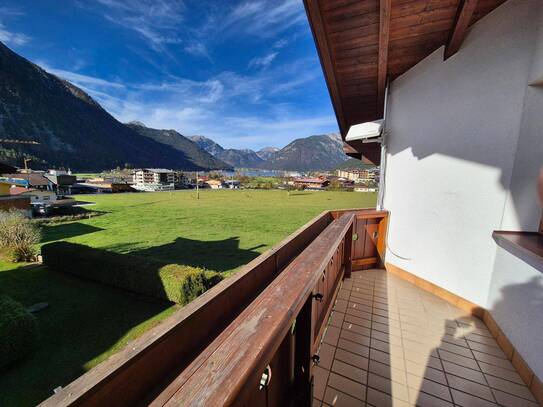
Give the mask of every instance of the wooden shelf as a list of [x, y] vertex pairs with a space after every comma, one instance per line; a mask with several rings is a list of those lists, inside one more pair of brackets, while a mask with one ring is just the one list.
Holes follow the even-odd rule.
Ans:
[[498, 245], [517, 257], [529, 264], [533, 267], [543, 272], [543, 234], [536, 232], [495, 231], [493, 231], [493, 237]]

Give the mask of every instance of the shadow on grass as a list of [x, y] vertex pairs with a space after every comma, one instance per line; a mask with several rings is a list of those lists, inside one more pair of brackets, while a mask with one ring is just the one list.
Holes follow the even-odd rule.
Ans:
[[52, 271], [44, 266], [24, 266], [0, 272], [0, 290], [26, 306], [39, 302], [49, 302], [49, 308], [37, 314], [40, 337], [39, 345], [33, 353], [23, 360], [0, 371], [0, 406], [33, 406], [51, 395], [54, 388], [66, 385], [114, 351], [120, 349], [126, 341], [125, 335], [134, 328], [140, 333], [145, 327], [138, 326], [146, 321], [146, 327], [157, 322], [153, 318], [163, 314], [171, 305], [145, 299], [114, 288]]
[[92, 233], [99, 231], [104, 230], [104, 229], [98, 227], [77, 222], [66, 223], [49, 225], [44, 225], [42, 229], [43, 236], [42, 237], [41, 243], [45, 243], [57, 240], [61, 240], [74, 237]]
[[178, 237], [174, 242], [159, 246], [138, 250], [130, 251], [129, 254], [142, 257], [149, 258], [169, 264], [174, 263], [207, 269], [219, 272], [229, 271], [243, 265], [248, 263], [261, 254], [256, 250], [266, 246], [262, 244], [246, 249], [240, 248], [240, 242], [239, 237], [231, 237], [226, 239], [213, 241], [201, 241]]

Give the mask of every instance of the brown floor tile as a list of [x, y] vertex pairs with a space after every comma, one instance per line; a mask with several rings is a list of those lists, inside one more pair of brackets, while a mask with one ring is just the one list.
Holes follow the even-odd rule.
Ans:
[[426, 393], [440, 398], [448, 401], [452, 402], [448, 386], [434, 382], [434, 381], [423, 378], [410, 374], [408, 374], [407, 377], [408, 383], [408, 387], [415, 390], [422, 391]]
[[410, 407], [410, 403], [402, 400], [397, 399], [393, 399], [390, 395], [368, 387], [367, 395], [367, 399], [368, 405], [375, 407]]
[[[432, 380], [441, 384], [447, 385], [445, 375], [443, 371], [429, 366], [430, 365], [421, 365], [408, 360], [406, 360], [406, 371], [410, 374], [420, 377], [424, 377], [428, 379]], [[437, 359], [436, 364], [440, 367], [441, 362]], [[433, 360], [436, 358], [432, 358], [429, 360]]]
[[358, 311], [367, 312], [365, 313], [370, 313], [372, 312], [372, 308], [369, 306], [361, 304], [355, 302], [349, 301], [347, 309], [352, 309]]
[[475, 358], [479, 361], [494, 365], [500, 367], [513, 371], [517, 371], [516, 370], [513, 365], [508, 360], [484, 353], [477, 351], [473, 351]]
[[314, 397], [320, 400], [323, 400], [324, 395], [328, 378], [330, 372], [329, 371], [318, 366], [315, 366], [313, 370], [314, 374]]
[[319, 366], [330, 371], [334, 357], [334, 355], [336, 348], [326, 343], [322, 343], [319, 350]]
[[391, 395], [395, 399], [404, 400], [402, 401], [409, 402], [409, 395], [408, 390], [406, 385], [396, 382], [392, 381], [388, 379], [370, 372], [368, 375], [368, 386], [374, 389], [378, 390], [382, 392]]
[[459, 390], [477, 397], [485, 399], [489, 401], [494, 401], [492, 393], [488, 386], [479, 384], [450, 374], [446, 374], [447, 380], [450, 387]]
[[455, 389], [451, 389], [452, 396], [455, 404], [464, 407], [495, 407], [498, 405], [493, 402], [488, 401], [471, 395]]
[[536, 407], [539, 405], [535, 402], [531, 401], [494, 389], [493, 388], [493, 392], [498, 403], [505, 407]]
[[370, 338], [366, 336], [358, 334], [347, 329], [342, 329], [340, 334], [340, 338], [348, 340], [357, 344], [365, 346], [370, 346]]
[[328, 326], [328, 327], [324, 336], [323, 342], [327, 343], [333, 346], [336, 346], [339, 338], [340, 333], [340, 329], [336, 327], [332, 326]]
[[368, 370], [368, 359], [362, 356], [338, 348], [335, 355], [335, 359], [352, 365], [356, 367], [364, 370]]
[[328, 386], [338, 390], [352, 397], [354, 397], [360, 400], [365, 400], [365, 396], [366, 390], [365, 386], [360, 383], [356, 382], [338, 374], [331, 372], [328, 381]]
[[362, 318], [346, 313], [348, 314], [345, 314], [344, 322], [347, 322], [355, 324], [362, 327], [371, 328], [371, 317], [370, 315], [370, 319]]
[[507, 359], [506, 355], [504, 353], [501, 349], [496, 347], [490, 346], [477, 342], [469, 341], [468, 339], [468, 343], [471, 349], [492, 355], [498, 357], [505, 359]]
[[360, 407], [364, 406], [364, 402], [339, 391], [336, 389], [328, 387], [325, 394], [324, 400], [326, 404], [331, 406], [338, 407]]
[[452, 374], [456, 376], [470, 380], [478, 383], [483, 385], [487, 385], [487, 381], [486, 381], [484, 376], [481, 372], [461, 366], [447, 361], [442, 361], [445, 372]]
[[352, 332], [359, 335], [362, 335], [368, 338], [368, 340], [371, 335], [371, 329], [366, 327], [359, 326], [359, 325], [348, 322], [344, 322], [342, 326], [343, 330], [345, 331]]
[[340, 338], [338, 342], [338, 348], [344, 349], [348, 351], [367, 358], [369, 355], [369, 347], [347, 340], [343, 338]]
[[473, 356], [471, 350], [467, 348], [449, 343], [447, 342], [443, 342], [439, 345], [439, 349], [441, 349], [469, 358], [473, 358]]
[[497, 407], [496, 400], [502, 407], [536, 407], [535, 400], [482, 321], [470, 315], [428, 292], [424, 291], [408, 282], [379, 270], [357, 272], [342, 286], [319, 353], [321, 358], [319, 366], [315, 366], [315, 406], [354, 406], [395, 407], [411, 405], [445, 407], [459, 406], [464, 407]]
[[422, 407], [453, 407], [453, 404], [438, 398], [422, 392], [413, 389], [409, 389], [410, 395], [410, 400], [411, 404], [416, 405]]
[[490, 364], [485, 363], [483, 362], [479, 362], [479, 365], [483, 373], [491, 375], [505, 379], [515, 383], [523, 385], [524, 383], [522, 379], [519, 374], [508, 369], [506, 369]]
[[341, 327], [343, 323], [344, 317], [345, 319], [345, 314], [342, 313], [337, 311], [335, 311], [331, 313], [329, 324], [332, 326]]
[[332, 370], [333, 372], [341, 375], [350, 379], [358, 382], [362, 384], [367, 384], [367, 378], [368, 372], [365, 370], [356, 367], [350, 364], [345, 363], [339, 360], [335, 360], [333, 364]]
[[438, 350], [439, 355], [441, 359], [475, 370], [479, 370], [479, 367], [476, 361], [470, 358], [467, 358], [463, 356], [443, 350]]
[[404, 370], [394, 368], [388, 365], [378, 362], [374, 360], [369, 360], [369, 372], [376, 374], [390, 380], [406, 385], [407, 383], [406, 374]]
[[494, 388], [507, 393], [535, 402], [535, 399], [530, 391], [526, 386], [517, 384], [491, 375], [486, 375], [486, 378], [490, 387]]

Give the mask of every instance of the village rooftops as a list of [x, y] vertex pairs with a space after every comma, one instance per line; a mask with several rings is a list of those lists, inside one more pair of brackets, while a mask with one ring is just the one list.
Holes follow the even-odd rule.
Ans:
[[156, 173], [169, 173], [174, 172], [174, 171], [170, 169], [156, 168], [146, 168], [137, 170], [135, 171], [146, 171]]
[[47, 187], [51, 182], [41, 173], [16, 173], [14, 174], [4, 174], [1, 179], [5, 181], [6, 180], [26, 180], [29, 186], [38, 186]]

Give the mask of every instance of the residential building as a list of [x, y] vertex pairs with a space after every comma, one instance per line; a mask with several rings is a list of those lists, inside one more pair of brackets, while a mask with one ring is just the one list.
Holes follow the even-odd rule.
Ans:
[[69, 172], [58, 170], [50, 170], [46, 173], [42, 175], [50, 181], [53, 190], [59, 195], [69, 195], [72, 193], [71, 188], [76, 182], [76, 177]]
[[[337, 406], [471, 406], [506, 407], [543, 405], [543, 232], [540, 228], [543, 202], [538, 202], [537, 183], [543, 160], [543, 3], [539, 0], [432, 1], [418, 0], [403, 2], [380, 1], [304, 0], [305, 6], [347, 154], [382, 167], [377, 208], [326, 211], [226, 280], [121, 351], [52, 396], [44, 405], [96, 405], [112, 398], [119, 407], [145, 402], [156, 405]], [[359, 124], [383, 119], [384, 132], [371, 141], [357, 136], [346, 140], [350, 130]]]
[[292, 181], [292, 185], [297, 188], [309, 189], [313, 189], [318, 190], [323, 189], [329, 185], [329, 180], [322, 178], [309, 178], [296, 178]]
[[180, 183], [181, 176], [178, 172], [166, 169], [146, 168], [148, 169], [142, 169], [136, 170], [133, 174], [133, 187], [138, 190], [145, 191], [172, 191], [175, 189], [175, 185]]
[[12, 185], [18, 186], [22, 186], [28, 188], [32, 188], [38, 190], [43, 190], [54, 191], [54, 185], [52, 181], [45, 177], [43, 172], [33, 172], [29, 173], [20, 173], [4, 174], [0, 177], [0, 181], [8, 182]]
[[220, 189], [224, 188], [224, 182], [221, 180], [214, 179], [210, 179], [205, 182], [211, 189]]
[[29, 188], [14, 186], [10, 187], [10, 195], [15, 196], [20, 196], [29, 197], [32, 205], [39, 204], [39, 205], [50, 204], [57, 200], [57, 195], [54, 191]]

